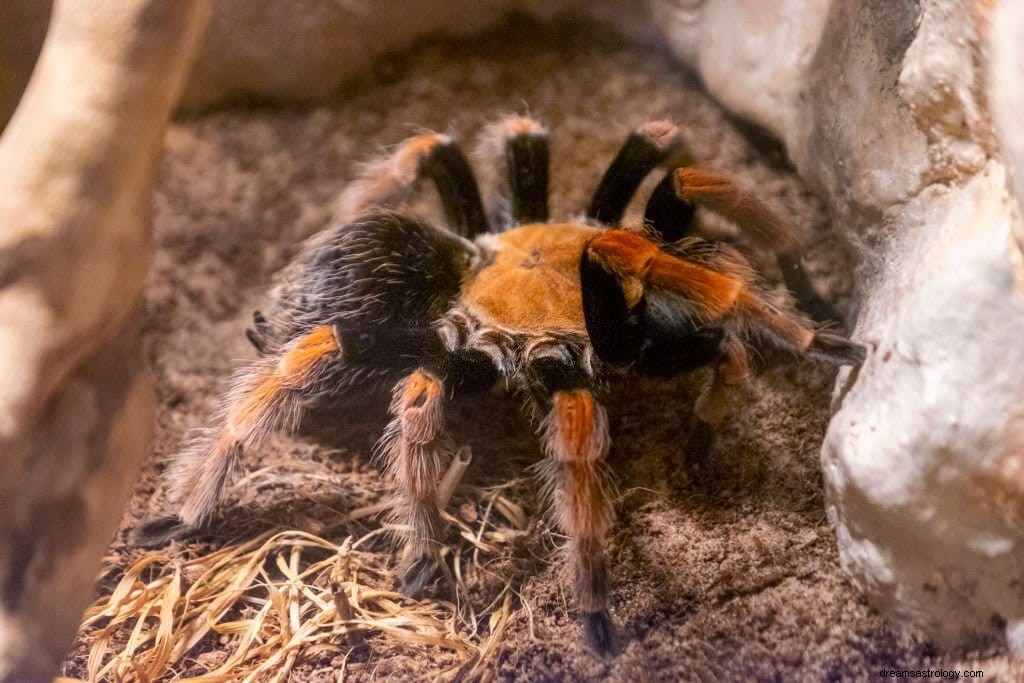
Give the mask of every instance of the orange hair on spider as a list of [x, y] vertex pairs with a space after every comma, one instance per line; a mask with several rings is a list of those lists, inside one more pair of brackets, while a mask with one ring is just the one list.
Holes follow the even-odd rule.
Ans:
[[730, 309], [744, 286], [742, 279], [721, 273], [662, 252], [657, 245], [635, 232], [624, 230], [610, 230], [595, 238], [590, 245], [591, 252], [600, 263], [623, 279], [637, 278], [647, 286], [661, 287], [685, 297], [705, 318], [713, 319], [719, 318]]
[[736, 224], [749, 233], [751, 238], [759, 245], [777, 252], [786, 252], [796, 249], [797, 245], [792, 233], [778, 216], [754, 196], [742, 190], [732, 181], [702, 169], [686, 167], [677, 169], [673, 175], [673, 185], [676, 193], [680, 198], [715, 212]]

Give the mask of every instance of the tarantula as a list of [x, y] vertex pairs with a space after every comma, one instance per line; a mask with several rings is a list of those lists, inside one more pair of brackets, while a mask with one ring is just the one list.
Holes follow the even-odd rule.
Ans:
[[[574, 571], [576, 596], [589, 646], [601, 656], [616, 652], [617, 641], [609, 610], [604, 538], [613, 524], [613, 508], [602, 462], [610, 446], [607, 416], [593, 392], [610, 376], [628, 371], [666, 376], [708, 365], [713, 371], [695, 406], [699, 419], [713, 423], [722, 417], [726, 397], [748, 374], [748, 348], [772, 348], [834, 364], [858, 364], [866, 350], [841, 336], [818, 330], [791, 306], [770, 304], [766, 287], [736, 248], [692, 236], [694, 213], [701, 206], [732, 220], [758, 246], [772, 248], [798, 304], [819, 319], [833, 316], [830, 307], [813, 289], [802, 268], [794, 234], [760, 202], [727, 179], [698, 168], [671, 166], [681, 139], [675, 125], [653, 121], [630, 134], [602, 178], [583, 220], [552, 223], [548, 213], [548, 136], [544, 127], [529, 117], [508, 117], [487, 127], [481, 147], [500, 186], [487, 212], [468, 160], [449, 136], [429, 132], [404, 141], [389, 157], [373, 163], [343, 192], [339, 220], [308, 241], [290, 265], [247, 336], [262, 357], [239, 372], [213, 428], [174, 458], [168, 474], [181, 525], [195, 527], [208, 523], [242, 452], [255, 447], [275, 430], [294, 428], [305, 406], [356, 387], [393, 385], [390, 420], [378, 449], [395, 491], [394, 514], [404, 534], [405, 553], [399, 583], [404, 593], [418, 596], [436, 576], [443, 528], [437, 487], [456, 446], [445, 429], [445, 402], [488, 389], [501, 380], [523, 398], [547, 456], [537, 468], [556, 526], [569, 538], [565, 554]], [[398, 211], [425, 178], [436, 186], [446, 222], [440, 227]], [[668, 169], [647, 203], [642, 226], [618, 226], [641, 181], [659, 167]]]

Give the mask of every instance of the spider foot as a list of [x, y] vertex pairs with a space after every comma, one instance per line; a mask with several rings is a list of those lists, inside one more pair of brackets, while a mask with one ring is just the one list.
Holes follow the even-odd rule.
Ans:
[[805, 352], [807, 356], [838, 365], [859, 365], [866, 360], [867, 348], [840, 335], [824, 332], [817, 332], [814, 337], [809, 347]]
[[584, 630], [587, 643], [593, 652], [603, 658], [610, 658], [619, 654], [620, 648], [615, 627], [607, 609], [602, 611], [585, 613], [583, 617]]
[[196, 532], [194, 528], [186, 524], [176, 515], [165, 515], [147, 520], [141, 526], [130, 529], [127, 538], [129, 544], [136, 547], [147, 548], [153, 548], [165, 545], [174, 540], [179, 540]]
[[439, 558], [433, 555], [422, 555], [412, 561], [403, 573], [398, 583], [398, 591], [411, 598], [417, 599], [423, 596], [426, 589], [438, 575], [440, 570]]

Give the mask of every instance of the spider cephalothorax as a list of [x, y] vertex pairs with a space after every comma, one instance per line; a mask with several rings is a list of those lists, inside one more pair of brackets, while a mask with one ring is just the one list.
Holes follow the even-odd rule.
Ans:
[[[775, 250], [787, 284], [802, 307], [817, 318], [831, 317], [831, 309], [814, 291], [803, 272], [793, 236], [767, 208], [726, 179], [696, 168], [671, 168], [679, 135], [668, 122], [649, 123], [630, 135], [600, 182], [583, 220], [550, 223], [547, 209], [548, 145], [546, 130], [530, 118], [512, 117], [488, 126], [481, 147], [493, 177], [486, 208], [471, 169], [457, 145], [447, 135], [425, 134], [407, 140], [388, 157], [370, 165], [342, 196], [339, 220], [309, 241], [286, 270], [248, 336], [262, 357], [239, 373], [214, 427], [174, 459], [169, 475], [181, 522], [195, 527], [209, 521], [238, 456], [275, 430], [292, 428], [311, 400], [328, 401], [354, 387], [392, 385], [391, 421], [380, 444], [381, 458], [395, 488], [395, 514], [403, 529], [406, 561], [399, 584], [406, 593], [419, 594], [434, 576], [442, 533], [438, 484], [456, 446], [445, 430], [445, 403], [502, 382], [522, 396], [539, 433], [545, 458], [537, 469], [556, 524], [569, 539], [566, 551], [589, 644], [600, 655], [617, 648], [609, 612], [604, 540], [615, 517], [601, 465], [610, 443], [605, 412], [592, 393], [611, 374], [630, 371], [666, 375], [709, 365], [713, 373], [696, 406], [698, 417], [711, 423], [722, 417], [725, 395], [747, 375], [749, 347], [773, 348], [835, 364], [854, 364], [863, 360], [863, 348], [838, 335], [817, 331], [793, 307], [774, 305], [746, 259], [732, 247], [691, 236], [694, 211], [701, 206], [734, 221], [757, 245]], [[424, 177], [436, 184], [446, 218], [438, 227], [398, 211]], [[643, 178], [666, 165], [667, 173], [651, 194], [640, 227], [617, 227]]]

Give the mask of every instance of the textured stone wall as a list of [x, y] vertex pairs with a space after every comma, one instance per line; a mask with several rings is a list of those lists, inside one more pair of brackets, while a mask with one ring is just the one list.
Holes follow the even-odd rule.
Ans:
[[[791, 2], [787, 0], [708, 0], [704, 2], [655, 2], [676, 53], [700, 73], [710, 91], [727, 105], [781, 137], [802, 176], [824, 196], [861, 258], [854, 335], [873, 350], [860, 371], [842, 374], [822, 458], [843, 565], [862, 584], [880, 607], [921, 628], [945, 645], [964, 645], [979, 636], [1007, 637], [1013, 650], [1024, 653], [1024, 590], [1019, 579], [1024, 560], [1024, 452], [1021, 447], [1024, 364], [1024, 300], [1019, 211], [1007, 190], [1007, 167], [992, 127], [988, 101], [1002, 115], [1005, 150], [1020, 159], [1020, 7], [1005, 1], [1001, 20], [991, 18], [994, 3], [967, 0]], [[987, 32], [992, 25], [998, 37], [993, 52], [1001, 57], [988, 73]]]

